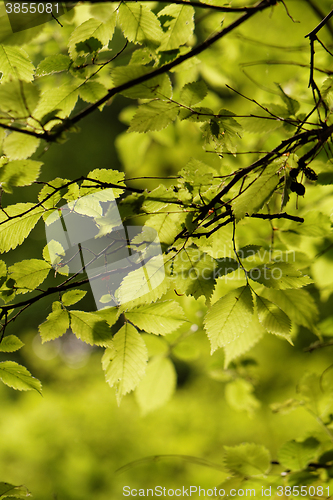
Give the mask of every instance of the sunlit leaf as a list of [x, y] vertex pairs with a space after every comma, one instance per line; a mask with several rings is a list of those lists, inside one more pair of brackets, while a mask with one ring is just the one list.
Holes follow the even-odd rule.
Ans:
[[105, 351], [102, 362], [105, 373], [106, 379], [110, 386], [116, 388], [116, 394], [118, 405], [119, 405], [123, 396], [135, 389], [145, 372], [148, 358], [147, 349], [142, 338], [135, 328], [127, 322], [117, 333], [113, 338], [111, 347]]
[[184, 323], [185, 319], [184, 313], [180, 305], [173, 301], [167, 301], [148, 305], [141, 306], [126, 313], [126, 317], [138, 327], [142, 330], [159, 335], [164, 335], [172, 332], [178, 328]]
[[146, 372], [135, 392], [136, 399], [144, 415], [162, 406], [171, 398], [176, 386], [176, 372], [173, 364], [171, 360], [162, 356], [157, 356], [148, 362]]
[[232, 342], [242, 334], [249, 324], [253, 315], [253, 302], [251, 292], [248, 285], [234, 290], [219, 299], [208, 311], [204, 321], [207, 334], [211, 344], [211, 352]]
[[35, 390], [41, 394], [41, 385], [40, 381], [33, 377], [29, 371], [23, 366], [15, 362], [11, 361], [5, 361], [0, 363], [0, 380], [5, 384], [14, 389], [22, 391], [29, 390]]

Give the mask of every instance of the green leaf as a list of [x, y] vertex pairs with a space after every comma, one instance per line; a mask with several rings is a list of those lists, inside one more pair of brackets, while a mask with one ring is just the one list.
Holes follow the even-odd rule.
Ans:
[[163, 33], [159, 22], [155, 14], [144, 5], [140, 3], [128, 3], [122, 2], [118, 9], [118, 20], [124, 35], [130, 42], [139, 43], [143, 42], [156, 44], [161, 40]]
[[259, 321], [267, 331], [274, 334], [279, 335], [285, 338], [290, 342], [291, 342], [290, 336], [291, 322], [287, 315], [276, 305], [270, 301], [260, 296], [256, 296]]
[[149, 103], [141, 105], [138, 109], [130, 124], [128, 132], [134, 132], [145, 133], [149, 131], [156, 131], [164, 129], [174, 121], [178, 115], [179, 107], [176, 103], [165, 101], [153, 101]]
[[41, 385], [40, 381], [33, 377], [27, 369], [23, 366], [15, 362], [11, 361], [0, 362], [0, 380], [5, 384], [17, 390], [35, 390], [41, 394]]
[[[3, 144], [3, 151], [6, 156], [12, 160], [23, 160], [30, 157], [34, 153], [38, 147], [40, 143], [40, 139], [36, 137], [17, 132], [12, 132], [5, 137]], [[35, 162], [41, 165], [43, 163]]]
[[[68, 183], [68, 179], [56, 178], [56, 179], [49, 181], [47, 185], [44, 185], [38, 195], [38, 201], [41, 202], [46, 209], [55, 208], [56, 204], [60, 201], [61, 197], [61, 193], [58, 188]], [[49, 216], [51, 212], [45, 212], [45, 220]], [[53, 194], [48, 199], [44, 199], [51, 194]]]
[[92, 313], [107, 322], [110, 327], [114, 325], [117, 321], [120, 315], [120, 311], [118, 308], [114, 307], [107, 307], [102, 309], [101, 309]]
[[3, 189], [8, 190], [12, 186], [20, 187], [30, 185], [39, 178], [40, 169], [43, 164], [44, 163], [32, 160], [15, 160], [8, 163], [0, 169], [0, 182], [4, 184]]
[[172, 332], [177, 329], [186, 321], [183, 310], [177, 302], [173, 301], [166, 301], [153, 304], [145, 305], [130, 311], [126, 313], [126, 318], [135, 324], [139, 328], [149, 333], [153, 333], [159, 335], [164, 335]]
[[34, 259], [30, 259], [17, 262], [8, 268], [9, 277], [15, 281], [15, 288], [17, 289], [17, 293], [26, 293], [38, 287], [46, 278], [49, 272], [52, 268], [49, 263], [44, 260]]
[[[182, 216], [185, 219], [186, 214], [170, 213], [161, 213], [150, 218], [145, 225], [156, 230], [158, 234], [161, 244], [165, 244], [168, 245], [172, 244], [179, 231]], [[164, 212], [168, 212], [168, 207], [166, 207]]]
[[254, 389], [252, 384], [246, 380], [239, 378], [227, 384], [225, 390], [225, 397], [227, 402], [231, 407], [238, 411], [247, 411], [251, 415], [256, 410], [260, 407], [260, 403], [257, 398], [253, 395]]
[[105, 372], [106, 380], [112, 388], [114, 385], [116, 389], [116, 398], [119, 405], [123, 396], [135, 389], [145, 372], [148, 358], [147, 348], [142, 338], [135, 328], [127, 322], [117, 333], [113, 338], [112, 343], [112, 347], [106, 350], [102, 362], [103, 369]]
[[68, 70], [71, 64], [71, 60], [69, 56], [62, 54], [58, 54], [54, 55], [48, 56], [40, 62], [36, 70], [36, 76], [43, 76], [52, 74]]
[[267, 113], [260, 111], [259, 112], [255, 109], [252, 113], [254, 116], [244, 118], [240, 120], [243, 127], [247, 132], [254, 133], [263, 134], [267, 134], [283, 126], [283, 120], [276, 118], [276, 119], [271, 116]]
[[231, 447], [227, 446], [224, 447], [226, 451], [225, 458], [225, 464], [228, 469], [235, 474], [246, 477], [257, 476], [267, 474], [271, 467], [270, 460], [270, 453], [264, 446], [251, 443], [245, 443], [240, 445]]
[[[89, 188], [90, 185], [99, 186], [99, 183], [93, 182], [94, 179], [106, 184], [119, 185], [119, 189], [115, 187], [112, 187], [112, 193], [114, 198], [118, 198], [124, 191], [123, 187], [124, 185], [124, 173], [116, 170], [108, 169], [94, 169], [87, 174], [87, 178], [92, 179], [92, 181], [89, 180], [84, 182], [81, 186], [80, 191], [81, 196], [99, 191], [106, 188], [107, 186], [100, 185], [100, 187], [94, 188]], [[113, 201], [105, 198], [105, 200], [101, 199], [101, 201]], [[100, 194], [103, 196], [103, 193]]]
[[20, 118], [25, 117], [29, 114], [33, 114], [39, 100], [40, 92], [37, 86], [31, 83], [15, 81], [0, 84], [0, 109], [5, 112], [9, 112], [10, 116]]
[[277, 169], [276, 164], [265, 169], [262, 174], [253, 181], [250, 186], [243, 191], [235, 200], [232, 205], [232, 209], [235, 216], [238, 220], [244, 218], [247, 213], [250, 216], [262, 208], [264, 204], [269, 198], [275, 189], [280, 178], [276, 172]]
[[0, 352], [14, 352], [20, 349], [24, 344], [17, 336], [13, 335], [8, 335], [3, 338], [0, 344]]
[[227, 344], [223, 347], [225, 355], [224, 367], [226, 370], [231, 362], [250, 350], [264, 335], [266, 333], [262, 325], [260, 324], [257, 316], [253, 315], [252, 319], [241, 335], [240, 335], [233, 341]]
[[98, 50], [108, 44], [109, 40], [111, 40], [115, 29], [115, 16], [112, 16], [106, 23], [93, 18], [89, 19], [75, 29], [70, 36], [68, 44], [69, 54], [72, 60], [74, 60], [80, 55], [88, 54]]
[[91, 345], [107, 346], [111, 342], [112, 334], [109, 326], [103, 318], [95, 314], [76, 310], [70, 310], [70, 323], [73, 333], [81, 340]]
[[310, 437], [302, 442], [298, 442], [293, 440], [287, 442], [279, 449], [278, 454], [278, 460], [284, 468], [285, 467], [291, 470], [300, 470], [305, 469], [309, 462], [317, 458], [319, 448], [320, 444], [314, 437]]
[[9, 497], [15, 500], [15, 499], [24, 498], [31, 496], [31, 495], [28, 490], [25, 486], [16, 486], [8, 483], [2, 482], [0, 482], [0, 498], [5, 498]]
[[[17, 204], [6, 207], [6, 214], [1, 211], [0, 214], [0, 252], [7, 252], [10, 250], [15, 248], [23, 242], [37, 223], [44, 211], [42, 208], [33, 208], [36, 206], [32, 203], [19, 203]], [[31, 211], [19, 217], [15, 217], [30, 209]]]
[[277, 84], [277, 88], [278, 87], [280, 91], [280, 95], [283, 101], [287, 108], [289, 115], [295, 116], [300, 107], [300, 106], [299, 102], [287, 95], [279, 84]]
[[38, 329], [40, 335], [42, 339], [42, 343], [55, 339], [61, 336], [66, 333], [69, 328], [69, 315], [66, 310], [61, 308], [57, 309], [54, 309], [47, 317], [46, 321], [39, 325]]
[[208, 90], [205, 82], [201, 80], [196, 82], [187, 83], [181, 91], [180, 96], [180, 102], [186, 106], [191, 107], [197, 104], [203, 100], [207, 94]]
[[64, 305], [65, 306], [69, 306], [74, 304], [78, 302], [85, 296], [87, 292], [82, 290], [76, 289], [63, 293], [61, 300]]
[[304, 215], [305, 223], [292, 223], [291, 229], [299, 234], [311, 237], [325, 237], [331, 230], [331, 224], [329, 216], [322, 213], [317, 210], [312, 211], [308, 212]]
[[79, 89], [79, 94], [82, 100], [87, 101], [85, 102], [93, 103], [99, 100], [104, 97], [107, 93], [107, 90], [105, 86], [100, 83], [96, 81], [86, 81]]
[[248, 273], [248, 277], [254, 281], [258, 282], [270, 288], [279, 289], [300, 288], [306, 285], [313, 283], [313, 280], [296, 269], [292, 265], [285, 262], [274, 262], [267, 264], [263, 264], [251, 269]]
[[211, 343], [211, 352], [232, 342], [242, 334], [248, 326], [253, 316], [253, 302], [251, 292], [249, 286], [244, 286], [231, 291], [227, 294], [219, 299], [207, 312], [204, 322], [208, 337]]
[[272, 301], [286, 313], [291, 320], [298, 324], [311, 329], [313, 325], [317, 323], [318, 319], [318, 308], [311, 294], [305, 290], [292, 290], [294, 289], [276, 290], [271, 288], [263, 291], [261, 295]]
[[27, 82], [32, 82], [35, 69], [27, 53], [23, 49], [18, 47], [8, 46], [0, 44], [0, 71], [2, 74], [1, 82], [3, 83], [10, 82], [12, 79], [17, 80], [21, 80]]
[[145, 266], [128, 273], [128, 274], [123, 280], [119, 288], [116, 293], [116, 297], [118, 301], [124, 309], [131, 309], [139, 305], [154, 302], [166, 293], [170, 285], [169, 281], [165, 277], [163, 257], [159, 255], [158, 257], [151, 259]]
[[174, 365], [170, 359], [163, 356], [157, 356], [148, 362], [146, 372], [135, 392], [136, 401], [137, 401], [142, 412], [145, 415], [167, 403], [172, 396], [175, 390], [177, 377]]
[[[151, 78], [144, 82], [136, 85], [135, 86], [121, 92], [122, 95], [134, 99], [142, 98], [147, 99], [153, 98], [168, 99], [172, 97], [172, 89], [170, 80], [168, 75], [164, 74], [159, 76]], [[128, 66], [117, 66], [112, 72], [112, 79], [115, 86], [117, 87], [149, 73], [152, 72], [152, 68], [142, 65], [132, 64]]]
[[52, 115], [52, 120], [48, 119], [44, 128], [48, 130], [52, 128], [59, 120], [68, 117], [75, 106], [78, 96], [78, 90], [76, 86], [70, 85], [64, 85], [57, 88], [51, 88], [42, 93], [40, 101], [34, 113], [34, 118], [45, 122], [45, 117]]
[[[324, 397], [324, 393], [321, 386], [322, 384], [321, 378], [318, 374], [312, 373], [305, 373], [297, 387], [297, 391], [301, 398], [301, 403], [308, 409], [316, 416], [321, 416], [322, 410], [322, 404]], [[324, 400], [324, 405], [326, 411], [327, 401]]]
[[175, 277], [175, 284], [178, 293], [184, 293], [187, 295], [192, 295], [196, 298], [198, 298], [202, 295], [207, 298], [211, 296], [218, 276], [217, 267], [217, 262], [209, 255], [203, 252], [199, 248], [193, 247], [189, 247], [178, 252], [173, 261], [173, 270], [171, 276]]
[[146, 195], [145, 199], [142, 205], [142, 209], [148, 213], [152, 212], [156, 212], [166, 207], [169, 203], [173, 201], [177, 201], [177, 197], [174, 191], [161, 184], [159, 186]]
[[[194, 9], [192, 6], [188, 6], [171, 4], [164, 8], [158, 13], [159, 17], [166, 16], [168, 20], [164, 23], [163, 28], [168, 28], [162, 37], [161, 44], [159, 48], [160, 51], [167, 51], [180, 48], [179, 46], [183, 45], [188, 41], [192, 34], [194, 29]], [[173, 17], [170, 21], [169, 17]]]

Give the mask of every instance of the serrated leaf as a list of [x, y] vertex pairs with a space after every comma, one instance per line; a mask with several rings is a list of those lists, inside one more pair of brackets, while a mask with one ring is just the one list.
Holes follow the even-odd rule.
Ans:
[[239, 378], [235, 380], [228, 383], [225, 388], [225, 397], [227, 402], [231, 407], [238, 411], [246, 411], [251, 414], [260, 407], [260, 403], [257, 398], [253, 395], [254, 389], [253, 385], [249, 381]]
[[139, 328], [149, 333], [153, 333], [159, 335], [164, 335], [172, 332], [177, 329], [186, 321], [183, 310], [177, 302], [173, 301], [166, 301], [153, 304], [145, 305], [132, 310], [126, 313], [126, 317]]
[[[168, 75], [164, 74], [159, 76], [151, 78], [146, 81], [121, 92], [122, 95], [134, 99], [145, 98], [143, 99], [157, 98], [164, 99], [172, 97], [172, 89], [170, 80]], [[142, 65], [132, 64], [128, 66], [117, 66], [112, 72], [112, 79], [115, 86], [117, 87], [151, 72], [153, 68]]]
[[195, 82], [187, 83], [182, 89], [180, 95], [180, 102], [186, 106], [191, 107], [197, 104], [203, 100], [206, 96], [208, 92], [207, 86], [203, 80]]
[[3, 338], [0, 344], [0, 352], [14, 352], [20, 349], [24, 344], [17, 336], [13, 335], [8, 335]]
[[331, 224], [329, 216], [322, 213], [317, 210], [312, 210], [314, 211], [307, 212], [304, 217], [304, 223], [297, 223], [292, 225], [291, 229], [299, 234], [311, 237], [324, 237], [330, 232], [331, 228]]
[[[59, 188], [69, 182], [67, 179], [57, 178], [56, 179], [49, 181], [48, 184], [43, 186], [38, 195], [38, 201], [41, 202], [46, 209], [55, 208], [56, 204], [60, 201], [61, 197], [61, 193]], [[51, 212], [46, 212], [47, 217]], [[49, 199], [45, 199], [51, 194], [53, 195], [48, 198]]]
[[213, 110], [209, 108], [205, 107], [194, 107], [190, 109], [182, 108], [180, 111], [179, 116], [180, 120], [184, 120], [186, 119], [192, 122], [197, 122], [197, 123], [210, 121], [214, 114]]
[[291, 322], [288, 316], [276, 305], [272, 302], [262, 297], [256, 296], [259, 321], [268, 332], [276, 334], [281, 336], [285, 338], [289, 341], [291, 341], [290, 336]]
[[[119, 189], [115, 187], [110, 188], [109, 190], [112, 194], [114, 199], [119, 197], [124, 191], [123, 187], [124, 185], [124, 173], [116, 170], [108, 169], [94, 169], [87, 174], [87, 178], [92, 179], [92, 181], [90, 180], [85, 181], [81, 186], [80, 191], [81, 196], [99, 191], [106, 188], [101, 185], [99, 188], [99, 184], [93, 181], [95, 179], [101, 182], [115, 185], [119, 185]], [[103, 200], [103, 193], [101, 193], [101, 201], [113, 201], [107, 198]], [[97, 188], [89, 188], [90, 185], [97, 186]], [[110, 192], [106, 193], [106, 197]]]
[[55, 308], [47, 317], [46, 321], [39, 325], [38, 329], [40, 335], [42, 339], [42, 343], [55, 339], [61, 336], [66, 333], [69, 328], [69, 315], [66, 310], [61, 308], [57, 309]]
[[173, 19], [165, 21], [163, 28], [168, 27], [167, 31], [163, 35], [159, 49], [161, 51], [168, 51], [179, 48], [179, 46], [183, 45], [188, 41], [192, 34], [194, 29], [194, 9], [192, 6], [178, 5], [172, 4], [162, 9], [159, 13], [159, 17], [164, 16], [172, 17]]
[[102, 360], [103, 368], [105, 372], [106, 380], [112, 388], [114, 385], [116, 389], [116, 398], [119, 405], [123, 396], [135, 389], [145, 372], [148, 359], [148, 351], [142, 338], [135, 328], [127, 322], [117, 333], [113, 338], [112, 347], [106, 350]]
[[295, 269], [292, 265], [285, 262], [273, 262], [268, 264], [263, 264], [251, 269], [248, 273], [248, 277], [252, 280], [260, 283], [270, 288], [279, 289], [300, 288], [309, 284], [313, 283], [313, 280], [307, 276], [302, 274], [299, 270]]
[[39, 380], [33, 377], [29, 371], [23, 366], [15, 362], [11, 361], [0, 362], [0, 380], [5, 384], [14, 389], [19, 390], [35, 390], [41, 394], [41, 384]]
[[128, 132], [134, 132], [145, 133], [149, 131], [157, 131], [165, 128], [175, 120], [178, 114], [179, 106], [175, 103], [167, 101], [153, 101], [149, 103], [141, 105], [138, 109], [130, 124]]
[[30, 259], [17, 262], [8, 268], [9, 278], [15, 280], [15, 288], [17, 289], [17, 293], [21, 293], [23, 294], [35, 289], [45, 280], [51, 268], [50, 264], [44, 260], [34, 259]]
[[249, 286], [244, 286], [231, 291], [227, 294], [219, 299], [207, 312], [204, 322], [206, 331], [211, 344], [211, 352], [232, 342], [240, 336], [245, 331], [253, 316], [253, 304], [251, 292]]
[[166, 207], [168, 203], [173, 201], [177, 201], [177, 197], [175, 193], [172, 189], [168, 189], [165, 185], [160, 185], [152, 191], [146, 195], [144, 201], [142, 205], [142, 209], [148, 213], [153, 212], [154, 213]]
[[[36, 137], [17, 132], [13, 132], [6, 136], [3, 142], [3, 151], [6, 156], [12, 160], [23, 160], [30, 157], [34, 153], [38, 147], [40, 143], [40, 139]], [[35, 162], [41, 164], [40, 162]]]
[[298, 442], [293, 440], [287, 442], [279, 449], [278, 454], [278, 459], [282, 466], [288, 469], [293, 470], [302, 470], [307, 466], [309, 462], [313, 460], [317, 457], [318, 451], [320, 444], [315, 438], [311, 437], [302, 442]]
[[[75, 29], [70, 36], [68, 44], [69, 54], [72, 60], [74, 60], [80, 55], [88, 54], [100, 49], [108, 43], [112, 38], [115, 27], [115, 16], [112, 16], [108, 21], [102, 22], [93, 18], [89, 19]], [[95, 45], [94, 40], [95, 40], [101, 43]]]
[[16, 486], [9, 483], [1, 482], [0, 483], [0, 498], [5, 498], [9, 497], [15, 500], [15, 499], [24, 498], [31, 496], [28, 490], [25, 486]]
[[[172, 213], [162, 213], [155, 216], [151, 217], [145, 225], [154, 229], [156, 229], [161, 244], [165, 244], [168, 245], [172, 244], [175, 238], [179, 232], [179, 225], [181, 224], [183, 215], [187, 214]], [[167, 206], [164, 210], [167, 212]]]
[[257, 110], [254, 110], [253, 113], [254, 116], [247, 117], [240, 120], [243, 127], [246, 131], [250, 133], [267, 134], [274, 130], [283, 126], [283, 121], [277, 118], [275, 119], [267, 113], [263, 113], [261, 118], [261, 111], [259, 114]]
[[201, 252], [199, 248], [190, 247], [180, 251], [173, 260], [173, 270], [171, 276], [174, 276], [176, 289], [178, 293], [184, 293], [187, 295], [192, 295], [196, 298], [198, 298], [202, 295], [209, 299], [213, 291], [216, 281], [219, 276], [217, 269], [217, 262], [209, 255], [204, 252]]
[[96, 315], [100, 318], [107, 322], [110, 327], [114, 325], [117, 321], [120, 315], [120, 311], [118, 308], [114, 307], [107, 307], [92, 313]]
[[146, 372], [135, 392], [136, 401], [137, 401], [142, 412], [145, 415], [159, 408], [168, 402], [175, 390], [177, 377], [174, 365], [170, 359], [163, 356], [156, 356], [148, 363]]
[[2, 74], [1, 82], [4, 83], [11, 81], [12, 79], [17, 80], [21, 80], [27, 82], [32, 82], [35, 69], [28, 55], [22, 48], [5, 45], [0, 44], [0, 71]]
[[331, 109], [332, 107], [333, 109], [333, 80], [330, 76], [329, 78], [325, 79], [322, 85], [320, 90], [322, 97]]
[[270, 460], [270, 453], [264, 446], [251, 443], [245, 443], [240, 445], [231, 447], [225, 446], [226, 453], [225, 456], [225, 465], [229, 470], [237, 475], [240, 475], [245, 477], [262, 475], [267, 474], [271, 467]]
[[78, 302], [85, 296], [87, 292], [83, 290], [74, 289], [64, 293], [61, 299], [64, 306], [69, 306], [74, 304]]
[[247, 213], [250, 216], [262, 208], [264, 204], [269, 198], [278, 184], [279, 178], [278, 174], [276, 172], [276, 165], [270, 167], [254, 180], [254, 182], [239, 195], [232, 204], [232, 209], [236, 219], [243, 219]]
[[321, 383], [320, 376], [314, 373], [305, 373], [297, 387], [297, 392], [300, 394], [302, 403], [306, 408], [310, 409], [311, 412], [317, 416], [321, 416], [321, 403], [324, 397], [324, 394], [321, 388]]
[[32, 160], [15, 160], [10, 162], [0, 169], [0, 182], [4, 184], [4, 190], [8, 189], [12, 186], [19, 187], [30, 185], [39, 178], [40, 169], [43, 164], [44, 163]]
[[226, 369], [232, 361], [238, 358], [242, 355], [249, 351], [264, 335], [266, 333], [263, 327], [259, 322], [258, 318], [254, 314], [252, 319], [243, 332], [233, 341], [223, 347], [225, 355], [224, 368]]
[[138, 3], [128, 3], [122, 2], [118, 9], [118, 20], [125, 37], [131, 42], [138, 43], [146, 42], [151, 42], [156, 45], [161, 40], [163, 33], [159, 21], [154, 13], [146, 7], [148, 6]]
[[58, 54], [54, 55], [48, 56], [40, 62], [36, 70], [37, 76], [43, 76], [52, 74], [68, 70], [71, 64], [71, 60], [69, 56], [62, 54]]
[[107, 90], [105, 86], [100, 83], [96, 81], [86, 81], [79, 89], [79, 94], [82, 100], [87, 101], [85, 102], [93, 103], [99, 100], [104, 97], [107, 93]]
[[45, 117], [52, 115], [52, 121], [51, 119], [45, 124], [44, 128], [48, 130], [54, 126], [59, 120], [68, 117], [75, 106], [78, 96], [78, 90], [76, 86], [70, 85], [64, 85], [57, 88], [51, 88], [42, 93], [40, 101], [34, 112], [34, 118], [41, 121], [45, 121]]
[[261, 294], [276, 304], [287, 314], [290, 319], [296, 323], [311, 329], [312, 326], [318, 322], [318, 309], [314, 300], [310, 293], [305, 290], [292, 290], [294, 289], [276, 290], [271, 288], [269, 289], [265, 289]]
[[112, 334], [109, 325], [102, 318], [95, 314], [76, 310], [70, 310], [70, 325], [73, 332], [79, 339], [91, 345], [107, 346], [112, 338]]
[[[10, 250], [15, 248], [23, 242], [37, 223], [44, 211], [40, 208], [33, 208], [36, 206], [32, 203], [20, 203], [6, 207], [6, 214], [1, 211], [0, 214], [0, 252], [7, 252]], [[30, 209], [32, 210], [21, 217], [11, 218], [25, 212]]]
[[170, 282], [165, 277], [164, 264], [162, 255], [152, 259], [143, 267], [131, 272], [125, 277], [116, 293], [116, 297], [118, 301], [124, 309], [131, 309], [136, 306], [149, 303], [154, 302], [163, 296], [170, 286]]
[[33, 113], [39, 100], [40, 92], [39, 88], [32, 83], [23, 82], [15, 80], [13, 81], [0, 84], [0, 110], [7, 112], [13, 117], [21, 118]]

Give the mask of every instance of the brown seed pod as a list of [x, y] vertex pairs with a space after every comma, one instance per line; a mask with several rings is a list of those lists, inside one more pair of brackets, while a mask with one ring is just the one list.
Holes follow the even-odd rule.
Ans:
[[307, 166], [304, 170], [304, 173], [306, 177], [310, 180], [314, 180], [313, 181], [317, 180], [318, 176], [314, 170], [308, 167]]
[[296, 179], [298, 175], [300, 170], [297, 168], [293, 168], [291, 169], [289, 174], [292, 179]]
[[305, 193], [305, 188], [302, 184], [298, 183], [296, 183], [295, 191], [299, 196], [303, 196]]

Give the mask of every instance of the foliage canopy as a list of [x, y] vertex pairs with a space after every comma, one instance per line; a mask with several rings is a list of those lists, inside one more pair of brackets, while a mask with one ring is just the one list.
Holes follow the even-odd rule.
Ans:
[[[0, 243], [1, 352], [8, 357], [0, 363], [0, 380], [13, 389], [41, 391], [41, 384], [26, 367], [6, 355], [25, 348], [15, 327], [30, 309], [48, 302], [49, 310], [37, 327], [43, 343], [58, 339], [69, 331], [85, 343], [103, 348], [102, 365], [107, 383], [115, 389], [118, 405], [126, 394], [134, 391], [139, 408], [146, 414], [166, 404], [177, 387], [177, 360], [191, 362], [191, 352], [209, 347], [216, 360], [215, 376], [225, 384], [225, 396], [230, 407], [253, 414], [261, 404], [255, 394], [252, 349], [270, 334], [290, 343], [298, 353], [332, 346], [333, 248], [333, 170], [331, 141], [333, 130], [332, 27], [328, 18], [329, 2], [264, 0], [250, 5], [178, 1], [164, 2], [79, 2], [58, 20], [12, 33], [4, 2], [0, 7], [0, 148], [0, 180], [1, 184]], [[325, 433], [285, 442], [275, 458], [262, 444], [248, 443], [225, 447], [223, 488], [228, 491], [245, 483], [260, 492], [262, 485], [325, 487], [316, 495], [328, 497], [333, 484], [332, 441], [333, 390], [330, 381], [330, 366], [321, 374], [299, 374], [298, 397], [274, 404], [273, 411], [282, 413], [302, 407], [316, 418]], [[44, 157], [55, 148], [65, 148], [91, 114], [108, 114], [118, 102], [122, 109], [115, 144], [120, 164], [118, 170], [110, 158], [105, 163], [68, 168], [66, 177], [50, 177]], [[68, 238], [81, 223], [87, 236], [66, 247], [60, 237], [47, 238], [26, 257], [23, 249], [36, 229], [62, 227]], [[27, 491], [1, 483], [0, 496], [25, 497]], [[110, 257], [118, 252], [126, 256], [126, 268], [110, 267]], [[94, 293], [99, 282], [104, 290], [95, 309], [90, 288]], [[90, 227], [94, 227], [94, 246], [85, 245]], [[98, 143], [86, 146], [98, 149]]]

